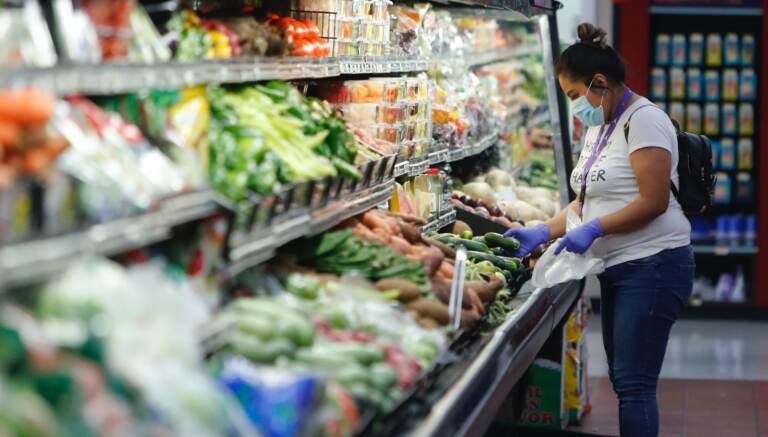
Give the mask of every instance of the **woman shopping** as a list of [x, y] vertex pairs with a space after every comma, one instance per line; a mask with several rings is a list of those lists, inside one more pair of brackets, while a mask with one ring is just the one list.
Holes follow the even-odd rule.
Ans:
[[[562, 237], [555, 252], [568, 251], [580, 254], [590, 249], [592, 254], [605, 260], [606, 271], [599, 276], [601, 287], [601, 310], [603, 337], [611, 381], [619, 399], [620, 430], [623, 437], [657, 436], [659, 429], [659, 415], [656, 394], [658, 378], [671, 328], [692, 291], [694, 260], [690, 240], [690, 225], [670, 188], [670, 183], [679, 186], [677, 169], [678, 152], [675, 128], [666, 114], [647, 99], [632, 92], [625, 84], [625, 65], [616, 51], [605, 43], [606, 32], [584, 22], [578, 29], [579, 41], [564, 51], [556, 67], [559, 83], [571, 103], [572, 111], [588, 128], [580, 158], [570, 178], [571, 188], [580, 195], [575, 201], [549, 221], [532, 228], [512, 229], [506, 234], [518, 238], [522, 247], [516, 255], [522, 256], [544, 243]], [[567, 208], [571, 208], [582, 217], [582, 225], [566, 233]]]

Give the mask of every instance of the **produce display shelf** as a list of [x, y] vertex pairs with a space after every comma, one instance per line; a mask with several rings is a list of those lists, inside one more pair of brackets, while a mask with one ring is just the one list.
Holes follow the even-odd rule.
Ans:
[[317, 235], [330, 229], [347, 219], [364, 212], [388, 200], [391, 196], [393, 185], [391, 180], [387, 180], [370, 188], [344, 196], [338, 200], [314, 212], [304, 211], [282, 220], [234, 244], [229, 255], [229, 262], [226, 267], [226, 274], [230, 277], [236, 276], [248, 269], [267, 261], [272, 258], [280, 247], [301, 237]]
[[541, 53], [541, 47], [537, 44], [527, 44], [500, 49], [490, 50], [478, 53], [473, 53], [465, 55], [463, 59], [466, 64], [471, 67], [477, 67], [489, 64], [506, 61], [512, 59]]
[[415, 72], [425, 71], [429, 69], [430, 63], [427, 58], [419, 57], [393, 56], [366, 56], [362, 57], [349, 57], [337, 58], [331, 61], [338, 63], [339, 73], [343, 75], [368, 74], [385, 74]]
[[[505, 399], [515, 385], [522, 377], [547, 339], [580, 296], [583, 288], [582, 281], [571, 281], [546, 289], [535, 289], [527, 282], [513, 302], [514, 310], [502, 324], [489, 334], [490, 338], [473, 358], [463, 359], [453, 369], [449, 368], [439, 377], [430, 393], [420, 406], [424, 415], [415, 414], [408, 420], [404, 420], [398, 431], [408, 435], [431, 436], [460, 436], [483, 435], [488, 428]], [[414, 411], [420, 412], [415, 405]]]
[[443, 214], [438, 218], [431, 221], [426, 225], [423, 226], [421, 230], [423, 234], [438, 230], [455, 222], [456, 218], [456, 212], [451, 206], [451, 210]]
[[715, 245], [694, 245], [693, 248], [695, 254], [707, 254], [719, 256], [738, 255], [756, 255], [758, 252], [758, 246], [737, 246]]
[[201, 190], [171, 197], [159, 202], [151, 211], [134, 216], [119, 219], [105, 223], [93, 225], [84, 230], [60, 235], [0, 246], [0, 290], [36, 282], [46, 278], [64, 269], [77, 257], [90, 254], [98, 254], [109, 256], [162, 241], [168, 238], [174, 227], [212, 216], [218, 211], [222, 210], [218, 197], [212, 190]]
[[551, 122], [550, 115], [547, 111], [541, 111], [531, 117], [528, 122], [528, 127], [540, 127], [546, 124]]
[[[145, 64], [119, 62], [89, 65], [58, 65], [51, 67], [25, 67], [0, 69], [0, 86], [4, 88], [33, 87], [59, 95], [83, 94], [88, 95], [109, 95], [127, 93], [154, 88], [161, 89], [175, 89], [211, 83], [242, 83], [277, 79], [282, 80], [316, 79], [337, 77], [343, 75], [404, 73], [427, 71], [435, 60], [423, 57], [391, 56], [370, 56], [366, 57], [286, 58], [251, 57], [217, 60], [185, 61], [173, 61], [165, 63]], [[538, 52], [538, 46], [526, 45], [464, 56], [469, 65], [479, 65]]]

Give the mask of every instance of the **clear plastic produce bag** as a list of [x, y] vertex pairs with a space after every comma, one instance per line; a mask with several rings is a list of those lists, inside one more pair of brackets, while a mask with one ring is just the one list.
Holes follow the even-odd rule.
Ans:
[[[536, 288], [547, 288], [568, 281], [581, 279], [588, 275], [594, 275], [602, 273], [605, 269], [604, 261], [593, 256], [591, 249], [582, 254], [576, 254], [565, 249], [558, 255], [554, 255], [558, 242], [554, 243], [545, 252], [536, 264], [533, 272], [532, 283]], [[569, 231], [581, 225], [582, 221], [573, 210], [568, 208], [566, 230]]]

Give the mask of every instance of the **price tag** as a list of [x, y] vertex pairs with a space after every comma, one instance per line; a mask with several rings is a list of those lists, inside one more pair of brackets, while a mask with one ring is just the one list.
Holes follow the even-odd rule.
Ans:
[[394, 174], [394, 177], [398, 177], [409, 173], [410, 169], [409, 168], [409, 162], [405, 161], [405, 162], [398, 163], [395, 167], [393, 174]]
[[465, 150], [462, 148], [458, 148], [449, 152], [449, 161], [453, 162], [456, 161], [463, 159], [465, 155]]
[[456, 252], [454, 270], [451, 287], [451, 291], [449, 303], [449, 319], [454, 330], [459, 330], [461, 322], [461, 313], [466, 266], [467, 256], [465, 247], [459, 247]]
[[427, 170], [429, 166], [429, 162], [427, 160], [423, 160], [423, 161], [416, 163], [411, 163], [410, 166], [410, 175], [413, 176], [419, 175], [423, 173]]
[[730, 254], [730, 248], [727, 246], [715, 246], [713, 251], [715, 255], [722, 256], [726, 256]]

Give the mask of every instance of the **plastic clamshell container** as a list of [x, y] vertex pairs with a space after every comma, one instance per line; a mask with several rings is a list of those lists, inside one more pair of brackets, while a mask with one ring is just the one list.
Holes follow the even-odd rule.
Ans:
[[359, 47], [360, 45], [358, 41], [354, 40], [338, 40], [336, 43], [336, 56], [359, 56], [360, 52]]
[[343, 113], [345, 120], [354, 125], [372, 125], [376, 124], [389, 125], [394, 125], [399, 124], [404, 121], [405, 111], [401, 105], [396, 104], [358, 103], [345, 104], [339, 105], [336, 107]]

